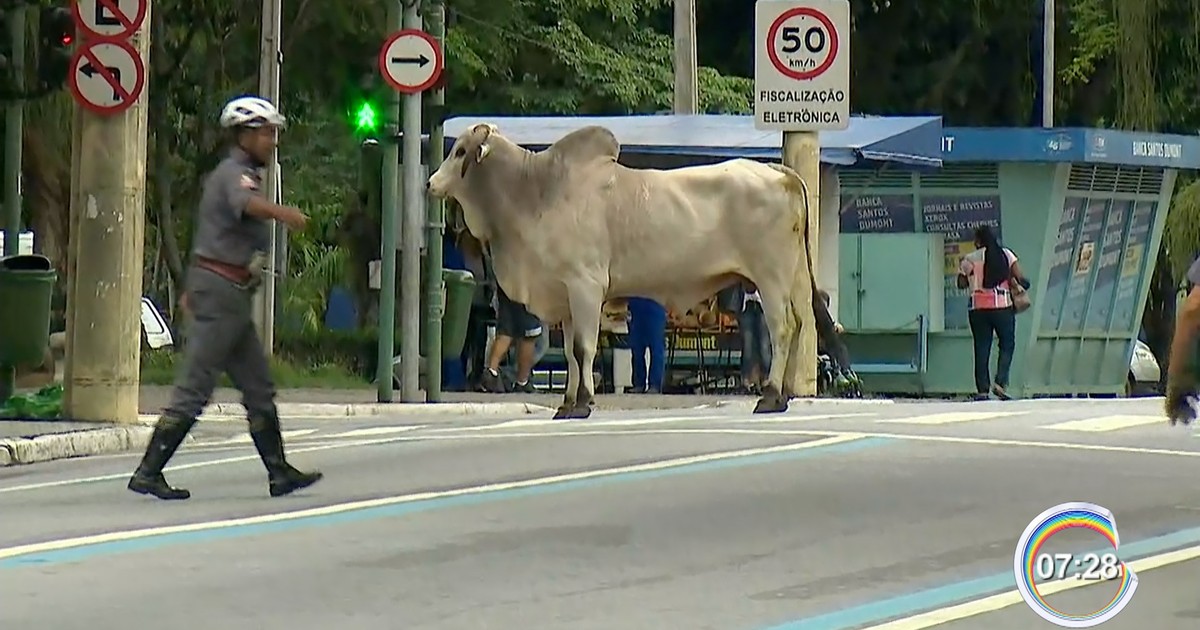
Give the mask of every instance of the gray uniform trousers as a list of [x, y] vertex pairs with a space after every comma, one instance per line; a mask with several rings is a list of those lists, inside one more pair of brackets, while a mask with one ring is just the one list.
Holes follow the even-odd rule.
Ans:
[[277, 416], [275, 397], [276, 392], [262, 346], [254, 326], [252, 315], [253, 291], [205, 269], [192, 267], [188, 280], [188, 309], [193, 317], [188, 330], [184, 361], [179, 369], [172, 398], [163, 414], [185, 421], [194, 421], [210, 401], [220, 374], [225, 371], [241, 394], [252, 429], [259, 423], [274, 421]]

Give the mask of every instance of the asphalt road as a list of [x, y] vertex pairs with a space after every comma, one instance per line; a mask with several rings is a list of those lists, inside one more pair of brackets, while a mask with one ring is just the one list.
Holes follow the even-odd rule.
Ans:
[[[0, 470], [0, 627], [97, 630], [157, 627], [243, 629], [552, 629], [877, 630], [1054, 628], [1014, 595], [1013, 556], [1020, 534], [1037, 514], [1064, 501], [1090, 501], [1113, 511], [1120, 537], [1119, 553], [1140, 578], [1131, 603], [1105, 629], [1192, 630], [1200, 619], [1194, 577], [1200, 566], [1200, 442], [1189, 429], [1170, 429], [1158, 417], [1158, 400], [868, 405], [844, 404], [795, 405], [787, 416], [755, 416], [738, 409], [602, 412], [585, 421], [555, 422], [540, 418], [449, 418], [289, 419], [285, 423], [294, 464], [325, 471], [325, 481], [290, 498], [268, 498], [264, 471], [239, 422], [211, 423], [173, 460], [168, 479], [194, 492], [189, 502], [161, 502], [123, 489], [137, 456], [105, 456]], [[1088, 614], [1112, 599], [1117, 583], [1076, 581], [1071, 589], [1046, 596], [1049, 604], [1069, 614]], [[1103, 550], [1104, 539], [1075, 529], [1055, 537], [1055, 551]]]

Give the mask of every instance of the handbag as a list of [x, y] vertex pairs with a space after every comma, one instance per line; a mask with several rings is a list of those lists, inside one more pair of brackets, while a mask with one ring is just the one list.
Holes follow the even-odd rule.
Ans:
[[1031, 308], [1032, 304], [1031, 298], [1027, 289], [1019, 282], [1014, 279], [1010, 279], [1009, 283], [1010, 287], [1010, 294], [1012, 298], [1014, 308], [1016, 313], [1021, 313]]

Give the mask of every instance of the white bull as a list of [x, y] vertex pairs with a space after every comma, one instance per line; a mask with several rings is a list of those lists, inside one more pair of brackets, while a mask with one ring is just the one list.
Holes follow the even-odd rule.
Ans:
[[463, 132], [427, 185], [432, 196], [453, 198], [461, 205], [467, 229], [489, 252], [498, 282], [510, 299], [523, 304], [546, 324], [562, 323], [568, 374], [567, 392], [555, 418], [580, 418], [589, 416], [595, 390], [592, 366], [596, 355], [602, 305], [606, 301], [640, 295], [684, 311], [729, 285], [747, 281], [759, 287], [775, 358], [756, 412], [783, 412], [797, 389], [799, 361], [816, 359], [800, 356], [800, 328], [816, 324], [812, 304], [815, 286], [808, 244], [807, 187], [795, 171], [783, 166], [736, 159], [712, 165], [663, 170], [629, 168], [617, 163], [620, 147], [611, 130], [593, 125], [568, 134], [542, 152], [531, 152], [504, 138], [493, 124], [478, 124]]

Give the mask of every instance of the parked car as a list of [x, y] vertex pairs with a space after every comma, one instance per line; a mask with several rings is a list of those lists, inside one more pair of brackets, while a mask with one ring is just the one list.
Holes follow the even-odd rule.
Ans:
[[1126, 390], [1126, 396], [1150, 396], [1159, 394], [1159, 385], [1161, 373], [1159, 363], [1147, 344], [1138, 338], [1131, 358]]

